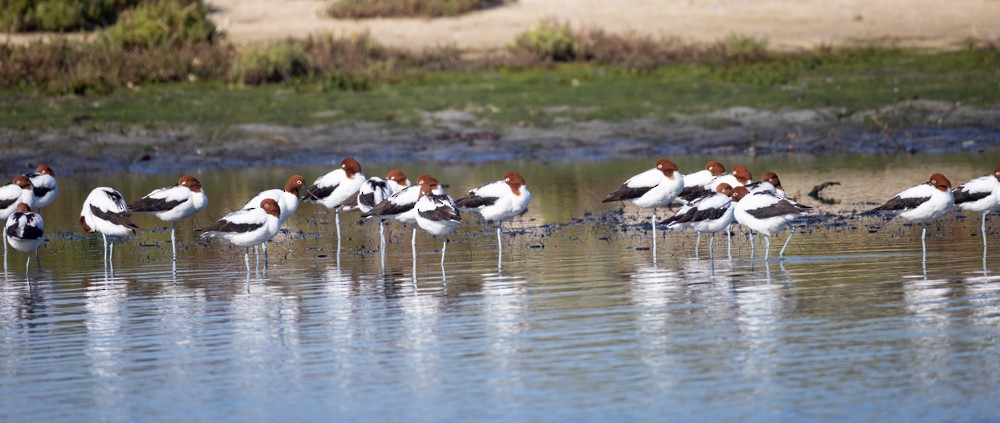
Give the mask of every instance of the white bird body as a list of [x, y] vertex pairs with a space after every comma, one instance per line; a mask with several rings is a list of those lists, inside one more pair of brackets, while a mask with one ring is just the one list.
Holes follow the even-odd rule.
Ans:
[[106, 235], [114, 235], [121, 236], [129, 234], [140, 228], [132, 222], [130, 217], [131, 213], [120, 192], [108, 187], [98, 187], [91, 191], [84, 203], [81, 213], [80, 222], [84, 230], [91, 233], [96, 232]]
[[680, 194], [684, 187], [684, 175], [677, 170], [677, 165], [667, 159], [660, 159], [654, 168], [641, 173], [630, 178], [615, 191], [607, 196], [602, 202], [606, 202], [630, 200], [636, 205], [643, 208], [657, 208], [667, 206]]
[[12, 183], [0, 187], [0, 219], [5, 220], [17, 210], [18, 204], [24, 203], [30, 207], [34, 207], [35, 203], [35, 198], [32, 184], [28, 178], [24, 176], [16, 176]]
[[261, 202], [265, 199], [270, 199], [275, 201], [280, 208], [279, 227], [285, 223], [297, 210], [299, 206], [299, 192], [304, 186], [305, 181], [303, 177], [299, 175], [292, 175], [286, 182], [284, 189], [274, 189], [266, 190], [258, 194], [246, 203], [242, 209], [255, 208], [260, 207]]
[[964, 210], [972, 211], [980, 214], [993, 213], [1000, 211], [1000, 166], [991, 174], [975, 178], [956, 188], [953, 192], [955, 205]]
[[[385, 200], [377, 204], [370, 210], [362, 214], [362, 217], [379, 217], [383, 219], [392, 219], [404, 223], [416, 223], [416, 217], [417, 213], [415, 207], [420, 197], [420, 192], [427, 175], [422, 175], [418, 180], [417, 184], [407, 186], [401, 190], [392, 194]], [[439, 186], [434, 186], [431, 192], [437, 195], [444, 195], [443, 189]]]
[[945, 189], [937, 184], [928, 182], [906, 189], [895, 196], [882, 206], [874, 211], [886, 211], [897, 215], [915, 223], [925, 223], [940, 218], [954, 205], [954, 196], [950, 188], [950, 181]]
[[737, 201], [735, 205], [734, 216], [737, 222], [754, 231], [769, 236], [784, 230], [789, 223], [805, 213], [810, 208], [798, 204], [791, 200], [777, 196], [773, 191], [760, 191], [755, 193], [749, 193]]
[[357, 203], [355, 207], [363, 213], [367, 213], [372, 210], [375, 206], [384, 201], [395, 193], [404, 189], [411, 184], [404, 174], [398, 170], [391, 170], [385, 179], [378, 177], [372, 177], [366, 180], [361, 186], [357, 196]]
[[243, 247], [250, 247], [259, 245], [273, 238], [279, 231], [280, 207], [274, 199], [264, 199], [258, 207], [246, 208], [229, 213], [210, 226], [200, 229], [204, 236], [224, 239], [232, 244]]
[[337, 209], [352, 202], [366, 179], [358, 162], [350, 158], [342, 160], [341, 168], [334, 170], [319, 178], [307, 189], [307, 193], [304, 199], [321, 204], [326, 208]]
[[185, 176], [179, 179], [178, 184], [154, 190], [131, 205], [130, 210], [149, 214], [163, 221], [172, 222], [183, 219], [203, 210], [207, 205], [207, 197], [198, 180], [190, 176]]
[[454, 200], [448, 195], [438, 195], [429, 193], [420, 197], [415, 206], [415, 215], [417, 224], [424, 230], [433, 235], [447, 235], [460, 225], [461, 221], [461, 217], [457, 206]]
[[54, 202], [58, 192], [58, 186], [52, 169], [46, 165], [39, 165], [34, 173], [24, 175], [32, 182], [35, 199], [34, 204], [34, 209], [41, 209], [50, 205]]
[[22, 252], [29, 252], [35, 250], [44, 243], [44, 222], [41, 215], [30, 211], [26, 205], [20, 210], [16, 211], [7, 218], [5, 226], [5, 232], [8, 243], [15, 249]]
[[495, 181], [469, 191], [467, 196], [459, 199], [458, 203], [461, 210], [478, 213], [485, 219], [491, 221], [500, 221], [509, 220], [523, 213], [527, 208], [532, 198], [531, 193], [523, 182], [523, 177], [519, 183], [515, 180], [512, 185], [510, 175], [503, 180]]
[[713, 233], [724, 229], [734, 221], [734, 213], [735, 209], [730, 198], [726, 193], [718, 192], [710, 196], [702, 197], [698, 200], [692, 202], [678, 210], [674, 216], [664, 222], [669, 229], [681, 229], [690, 228], [700, 233]]

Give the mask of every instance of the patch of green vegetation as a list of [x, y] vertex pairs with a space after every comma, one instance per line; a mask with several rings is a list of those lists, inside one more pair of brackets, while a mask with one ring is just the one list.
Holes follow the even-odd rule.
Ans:
[[0, 0], [0, 30], [9, 32], [52, 31], [62, 32], [106, 26], [114, 22], [120, 12], [137, 4], [139, 0]]
[[160, 0], [143, 3], [133, 9], [124, 12], [117, 23], [104, 32], [103, 39], [108, 43], [126, 48], [148, 48], [162, 46], [177, 46], [198, 43], [212, 43], [219, 35], [213, 22], [208, 19], [209, 8], [200, 1], [182, 0]]
[[51, 97], [40, 91], [7, 91], [0, 95], [0, 126], [18, 128], [70, 126], [83, 119], [93, 124], [199, 124], [212, 126], [254, 122], [293, 125], [327, 124], [343, 121], [368, 121], [412, 127], [423, 123], [423, 113], [449, 109], [465, 111], [476, 116], [475, 125], [500, 129], [514, 125], [557, 125], [566, 119], [619, 121], [643, 118], [670, 120], [677, 113], [700, 113], [739, 105], [765, 109], [845, 108], [848, 112], [875, 108], [914, 99], [927, 99], [989, 106], [1000, 105], [1000, 51], [975, 49], [933, 54], [893, 49], [866, 49], [849, 52], [820, 52], [742, 65], [685, 64], [659, 67], [650, 72], [635, 73], [621, 67], [586, 64], [568, 64], [546, 69], [426, 73], [394, 82], [368, 82], [365, 90], [347, 91], [331, 82], [245, 87], [209, 82], [159, 84], [119, 90], [103, 95]]
[[544, 59], [561, 62], [572, 61], [580, 55], [581, 46], [568, 24], [561, 24], [551, 19], [540, 23], [532, 29], [518, 34], [509, 48], [513, 50], [524, 50]]
[[403, 17], [423, 17], [430, 18], [462, 15], [477, 10], [497, 5], [504, 2], [496, 0], [335, 0], [327, 9], [328, 15], [334, 18], [343, 19], [357, 19]]

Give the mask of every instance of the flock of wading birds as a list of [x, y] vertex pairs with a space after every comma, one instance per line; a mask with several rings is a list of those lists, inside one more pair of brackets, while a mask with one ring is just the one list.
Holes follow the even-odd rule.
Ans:
[[[445, 194], [438, 180], [424, 173], [412, 185], [402, 171], [392, 169], [385, 178], [363, 176], [360, 164], [354, 158], [344, 158], [340, 167], [306, 187], [303, 176], [290, 176], [283, 189], [266, 190], [249, 200], [242, 209], [229, 213], [211, 225], [196, 230], [207, 236], [220, 238], [245, 248], [245, 264], [249, 273], [249, 247], [262, 246], [266, 258], [266, 242], [273, 238], [287, 219], [297, 210], [300, 200], [318, 203], [335, 211], [338, 242], [340, 237], [339, 212], [358, 209], [365, 218], [380, 218], [380, 251], [385, 252], [384, 221], [390, 219], [414, 225], [410, 248], [415, 248], [417, 226], [434, 235], [449, 235], [461, 222], [461, 211], [472, 212], [497, 223], [498, 249], [501, 245], [501, 223], [525, 212], [532, 198], [524, 179], [516, 172], [508, 172], [503, 179], [485, 184], [457, 200]], [[735, 166], [730, 174], [719, 161], [708, 162], [704, 170], [684, 175], [670, 159], [660, 158], [654, 168], [629, 178], [602, 202], [629, 201], [642, 208], [651, 208], [655, 247], [656, 209], [679, 201], [683, 206], [661, 223], [672, 229], [692, 229], [699, 234], [714, 234], [736, 222], [750, 230], [752, 246], [754, 232], [764, 235], [768, 245], [765, 260], [769, 259], [770, 236], [787, 228], [791, 222], [811, 209], [787, 198], [777, 174], [768, 172], [756, 183], [747, 167]], [[95, 188], [84, 202], [79, 221], [84, 231], [103, 235], [105, 267], [113, 260], [113, 240], [109, 247], [107, 236], [124, 236], [141, 229], [131, 220], [131, 211], [142, 212], [172, 223], [171, 240], [176, 261], [176, 222], [205, 209], [208, 199], [198, 179], [183, 175], [176, 185], [159, 188], [129, 205], [117, 190], [107, 187]], [[926, 223], [939, 218], [954, 206], [982, 214], [982, 236], [986, 245], [986, 214], [1000, 210], [1000, 166], [990, 174], [978, 177], [952, 190], [951, 182], [941, 173], [932, 174], [927, 182], [904, 190], [871, 212], [887, 212], [924, 225], [921, 240], [926, 258]], [[0, 219], [5, 220], [4, 264], [7, 268], [7, 244], [22, 252], [36, 251], [44, 241], [44, 224], [41, 215], [35, 212], [51, 204], [57, 195], [56, 177], [50, 166], [40, 165], [34, 173], [14, 177], [13, 183], [0, 187]], [[440, 260], [443, 266], [448, 241], [445, 237]], [[793, 227], [779, 254], [780, 259], [794, 231]], [[25, 271], [31, 265], [29, 253]]]

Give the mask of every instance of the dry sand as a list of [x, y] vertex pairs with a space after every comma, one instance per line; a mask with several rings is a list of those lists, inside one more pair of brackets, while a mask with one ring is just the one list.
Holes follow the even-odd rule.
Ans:
[[523, 0], [456, 18], [414, 19], [334, 20], [322, 15], [329, 0], [207, 0], [215, 8], [214, 19], [234, 43], [242, 45], [324, 33], [345, 34], [367, 31], [377, 40], [388, 45], [417, 48], [448, 44], [472, 51], [501, 48], [520, 32], [549, 17], [579, 26], [591, 26], [617, 32], [631, 31], [678, 36], [691, 41], [712, 42], [733, 34], [767, 37], [772, 47], [790, 49], [827, 44], [893, 42], [901, 45], [938, 48], [954, 47], [969, 37], [984, 39], [1000, 39], [1000, 0], [619, 0]]
[[[771, 47], [782, 49], [807, 48], [822, 44], [894, 43], [900, 45], [942, 49], [953, 48], [969, 38], [995, 40], [1000, 38], [1000, 0], [642, 0], [522, 0], [455, 18], [413, 19], [335, 20], [324, 16], [324, 10], [332, 0], [206, 0], [214, 9], [212, 17], [232, 42], [239, 46], [326, 33], [344, 35], [367, 31], [377, 40], [388, 45], [415, 48], [450, 45], [472, 52], [501, 48], [519, 33], [545, 19], [556, 19], [577, 26], [597, 27], [616, 32], [634, 31], [639, 33], [677, 36], [689, 41], [712, 42], [733, 34], [767, 38]], [[51, 34], [5, 34], [0, 39], [19, 44]]]

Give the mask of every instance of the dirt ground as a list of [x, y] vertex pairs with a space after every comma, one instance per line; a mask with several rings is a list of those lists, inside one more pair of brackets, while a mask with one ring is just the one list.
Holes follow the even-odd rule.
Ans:
[[[520, 0], [498, 7], [454, 18], [414, 19], [333, 20], [323, 15], [331, 0], [206, 0], [214, 8], [213, 19], [236, 45], [241, 46], [315, 34], [331, 33], [343, 35], [367, 31], [377, 40], [388, 45], [417, 48], [451, 44], [471, 53], [501, 48], [519, 33], [545, 19], [552, 18], [578, 26], [597, 27], [616, 32], [632, 31], [656, 35], [672, 35], [691, 41], [712, 42], [733, 34], [768, 38], [771, 47], [782, 49], [806, 48], [822, 44], [838, 45], [876, 42], [941, 49], [952, 48], [968, 38], [1000, 39], [1000, 0], [627, 0]], [[18, 44], [50, 36], [46, 34], [4, 35], [0, 39]]]
[[904, 45], [946, 49], [970, 37], [993, 39], [1000, 37], [1000, 0], [618, 0], [522, 0], [456, 18], [414, 19], [334, 20], [322, 15], [329, 1], [315, 0], [207, 0], [216, 9], [215, 20], [235, 44], [242, 45], [321, 33], [347, 34], [367, 31], [384, 44], [417, 48], [448, 44], [472, 51], [501, 48], [522, 31], [547, 18], [553, 18], [579, 26], [592, 26], [615, 32], [634, 31], [642, 33], [674, 35], [693, 41], [711, 42], [733, 34], [767, 37], [772, 47], [790, 49], [827, 44], [845, 44], [875, 42], [894, 42]]

